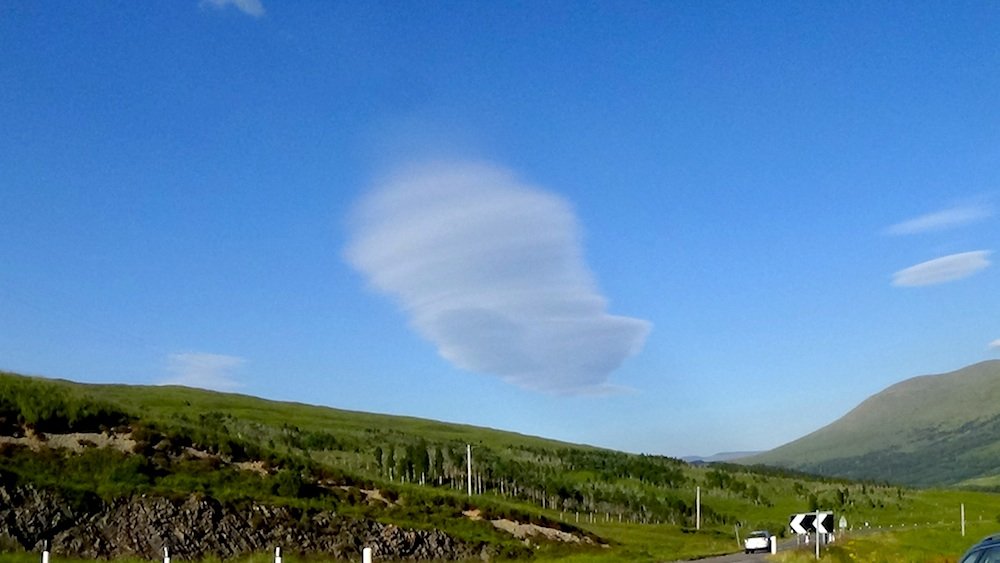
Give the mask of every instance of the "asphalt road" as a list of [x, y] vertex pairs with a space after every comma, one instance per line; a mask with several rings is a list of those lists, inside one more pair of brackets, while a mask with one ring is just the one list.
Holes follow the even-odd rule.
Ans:
[[[769, 553], [744, 554], [743, 552], [740, 552], [727, 555], [693, 560], [697, 563], [762, 563], [768, 561]], [[794, 540], [786, 540], [778, 544], [778, 552], [796, 549], [796, 541]], [[679, 560], [677, 563], [686, 563]]]
[[[694, 560], [698, 563], [757, 563], [766, 562], [769, 553], [747, 554], [741, 552], [728, 555], [709, 558]], [[683, 562], [675, 562], [679, 563]]]

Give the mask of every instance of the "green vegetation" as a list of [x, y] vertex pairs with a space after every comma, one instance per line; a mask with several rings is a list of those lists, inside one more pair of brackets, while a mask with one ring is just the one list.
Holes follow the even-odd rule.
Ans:
[[[969, 523], [964, 539], [953, 527], [940, 525], [913, 526], [900, 530], [853, 534], [822, 550], [820, 563], [842, 563], [855, 562], [878, 563], [955, 563], [960, 555], [980, 538], [997, 531], [997, 526], [979, 522]], [[773, 560], [783, 563], [804, 563], [817, 561], [811, 548], [779, 553]]]
[[839, 420], [809, 435], [771, 451], [749, 458], [749, 462], [788, 467], [819, 474], [836, 475], [856, 479], [871, 479], [921, 487], [960, 485], [995, 489], [1000, 478], [1000, 469], [997, 460], [1000, 455], [1000, 359], [976, 364], [948, 374], [916, 377], [892, 386], [871, 397]]
[[[835, 548], [884, 553], [892, 536], [911, 549], [907, 534], [915, 526], [934, 530], [922, 552], [932, 560], [947, 561], [973, 542], [958, 535], [958, 504], [965, 503], [969, 520], [997, 527], [997, 495], [974, 491], [922, 491], [881, 483], [824, 478], [772, 467], [721, 464], [694, 466], [663, 456], [635, 455], [474, 427], [316, 407], [185, 388], [90, 385], [0, 373], [0, 479], [56, 489], [81, 503], [136, 494], [153, 494], [177, 498], [197, 493], [230, 503], [256, 501], [308, 510], [334, 510], [339, 514], [425, 529], [440, 529], [462, 540], [508, 546], [505, 553], [527, 555], [521, 541], [465, 514], [475, 510], [485, 519], [505, 519], [558, 529], [593, 539], [597, 545], [567, 544], [535, 538], [532, 542], [534, 560], [563, 562], [662, 561], [737, 551], [736, 535], [762, 528], [786, 537], [789, 514], [817, 509], [832, 510], [868, 533], [853, 536]], [[473, 496], [467, 496], [466, 443], [473, 445]], [[696, 529], [695, 490], [701, 489], [701, 529]], [[0, 557], [0, 561], [21, 561], [16, 553]]]

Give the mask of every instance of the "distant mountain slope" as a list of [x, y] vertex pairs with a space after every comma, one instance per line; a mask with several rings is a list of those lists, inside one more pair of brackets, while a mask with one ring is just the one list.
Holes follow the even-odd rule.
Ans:
[[737, 459], [745, 458], [762, 452], [757, 451], [742, 451], [738, 452], [721, 452], [708, 456], [686, 456], [681, 458], [682, 460], [692, 464], [725, 462]]
[[804, 437], [765, 453], [741, 459], [741, 463], [758, 463], [841, 477], [882, 480], [917, 486], [960, 485], [992, 485], [1000, 482], [993, 477], [1000, 476], [1000, 359], [980, 363], [949, 373], [916, 377], [896, 384], [869, 398], [839, 420]]

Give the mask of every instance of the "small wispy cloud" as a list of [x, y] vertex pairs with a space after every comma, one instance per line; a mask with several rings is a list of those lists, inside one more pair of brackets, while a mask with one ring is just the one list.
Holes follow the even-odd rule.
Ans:
[[954, 281], [968, 277], [988, 267], [992, 263], [987, 259], [992, 252], [987, 250], [981, 250], [949, 255], [914, 265], [893, 274], [893, 285], [907, 287], [934, 285]]
[[993, 341], [987, 346], [991, 349], [995, 350], [1000, 351], [1000, 339], [997, 339]]
[[598, 291], [592, 274], [584, 263], [580, 231], [573, 210], [563, 198], [521, 182], [506, 170], [483, 163], [448, 163], [412, 168], [381, 183], [359, 203], [351, 225], [351, 239], [345, 254], [350, 264], [365, 275], [373, 287], [398, 299], [416, 331], [437, 346], [439, 354], [459, 368], [478, 373], [495, 375], [522, 387], [560, 393], [596, 393], [609, 391], [608, 377], [625, 359], [641, 350], [652, 324], [644, 320], [607, 314], [607, 301]]
[[172, 375], [159, 384], [166, 385], [178, 385], [223, 391], [228, 391], [242, 386], [233, 378], [233, 372], [247, 361], [240, 357], [219, 354], [203, 353], [179, 353], [169, 355], [167, 370]]
[[893, 225], [886, 229], [886, 233], [892, 235], [909, 235], [937, 231], [941, 231], [966, 225], [989, 218], [994, 214], [992, 206], [985, 204], [969, 205], [958, 206], [919, 216]]
[[200, 5], [211, 7], [217, 9], [223, 9], [228, 6], [232, 6], [246, 14], [257, 18], [261, 17], [265, 14], [265, 10], [261, 0], [201, 0]]

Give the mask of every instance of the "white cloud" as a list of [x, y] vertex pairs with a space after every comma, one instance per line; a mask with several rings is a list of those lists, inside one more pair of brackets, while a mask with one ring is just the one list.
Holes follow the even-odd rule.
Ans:
[[989, 344], [988, 347], [995, 350], [1000, 350], [1000, 339], [996, 339]]
[[202, 353], [179, 353], [168, 355], [168, 367], [171, 377], [161, 382], [162, 385], [178, 385], [223, 391], [232, 390], [241, 386], [233, 377], [232, 372], [244, 364], [246, 359], [238, 357], [218, 354]]
[[950, 255], [924, 262], [899, 271], [893, 274], [893, 286], [922, 286], [939, 284], [966, 278], [988, 267], [991, 263], [988, 258], [992, 251], [981, 250]]
[[992, 207], [985, 205], [966, 205], [958, 206], [927, 214], [895, 224], [885, 230], [890, 235], [906, 235], [945, 230], [962, 226], [991, 217], [993, 213]]
[[245, 14], [258, 18], [264, 16], [265, 10], [261, 0], [201, 0], [200, 6], [210, 6], [217, 9], [222, 9], [228, 6], [233, 6]]
[[525, 388], [567, 393], [593, 393], [609, 389], [608, 376], [629, 356], [639, 352], [652, 325], [645, 320], [607, 314], [607, 303], [584, 262], [579, 227], [570, 205], [562, 198], [518, 181], [510, 172], [487, 164], [451, 163], [412, 168], [377, 185], [375, 190], [362, 200], [352, 220], [351, 239], [345, 254], [351, 265], [367, 276], [371, 286], [398, 299], [416, 331], [435, 345], [440, 355], [461, 369], [497, 376]]

